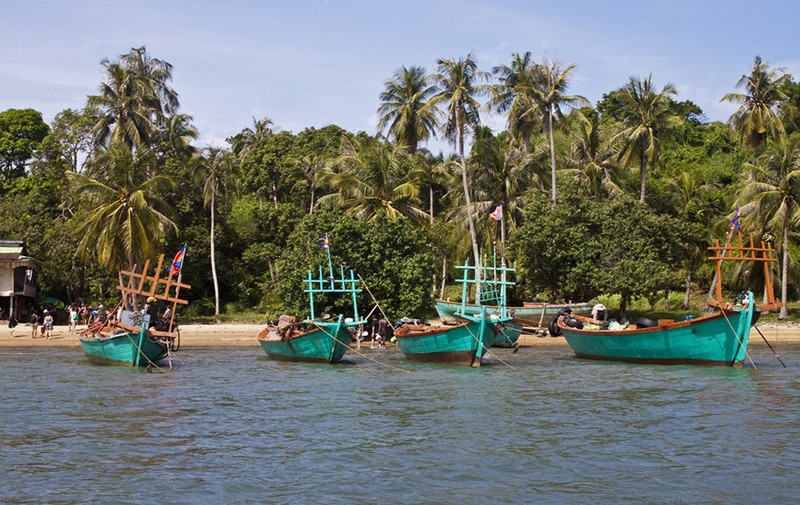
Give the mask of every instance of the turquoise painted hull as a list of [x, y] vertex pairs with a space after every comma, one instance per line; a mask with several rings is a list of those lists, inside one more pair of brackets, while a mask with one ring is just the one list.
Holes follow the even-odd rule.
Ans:
[[577, 357], [582, 358], [656, 364], [703, 364], [732, 366], [745, 360], [751, 324], [756, 310], [751, 303], [750, 307], [722, 312], [683, 322], [649, 328], [616, 331], [604, 330], [579, 330], [559, 324], [562, 334]]
[[492, 347], [511, 348], [516, 346], [523, 328], [521, 324], [513, 320], [501, 324], [497, 329], [497, 335]]
[[338, 363], [342, 359], [349, 347], [352, 338], [346, 327], [341, 321], [335, 323], [317, 322], [313, 323], [317, 328], [301, 335], [285, 340], [258, 337], [259, 342], [266, 353], [273, 359], [288, 361], [299, 361], [333, 363]]
[[[531, 327], [541, 327], [546, 327], [552, 318], [560, 313], [562, 309], [570, 308], [575, 314], [584, 315], [590, 315], [593, 305], [592, 303], [553, 304], [536, 303], [532, 302], [519, 306], [507, 307], [514, 321], [522, 326]], [[450, 323], [458, 321], [454, 313], [461, 311], [462, 302], [439, 300], [435, 301], [436, 309], [442, 321]], [[480, 311], [480, 306], [475, 304], [466, 304], [467, 313]], [[497, 306], [486, 306], [490, 313], [497, 310]]]
[[497, 335], [492, 322], [476, 321], [469, 321], [453, 326], [425, 327], [417, 331], [407, 331], [402, 327], [395, 331], [395, 335], [398, 346], [408, 359], [429, 362], [443, 362], [479, 366], [482, 358], [495, 341]]
[[99, 364], [108, 365], [137, 366], [146, 366], [151, 363], [155, 363], [167, 356], [167, 349], [165, 345], [150, 340], [146, 335], [140, 333], [124, 332], [106, 337], [92, 338], [80, 338], [82, 348], [89, 361]]

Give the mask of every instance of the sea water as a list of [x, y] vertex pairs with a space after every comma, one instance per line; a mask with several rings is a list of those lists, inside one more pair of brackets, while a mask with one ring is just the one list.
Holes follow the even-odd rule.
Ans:
[[408, 362], [397, 348], [351, 351], [340, 365], [289, 363], [270, 360], [254, 340], [253, 347], [182, 348], [171, 371], [90, 365], [79, 348], [1, 348], [0, 358], [0, 502], [9, 504], [270, 503], [353, 504], [634, 503], [800, 503], [800, 402], [798, 346], [778, 346], [785, 369], [764, 345], [753, 344], [745, 367], [652, 366], [580, 360], [563, 345], [521, 347], [517, 352], [494, 348], [481, 369]]

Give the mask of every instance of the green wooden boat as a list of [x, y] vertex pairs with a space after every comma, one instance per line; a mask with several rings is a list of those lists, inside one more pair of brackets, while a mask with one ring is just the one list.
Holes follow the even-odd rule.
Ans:
[[[706, 364], [731, 366], [742, 363], [747, 355], [750, 331], [762, 312], [780, 307], [780, 303], [775, 302], [773, 288], [770, 278], [769, 263], [777, 261], [774, 249], [763, 242], [757, 248], [751, 235], [750, 245], [743, 245], [740, 232], [739, 245], [733, 245], [731, 234], [726, 235], [726, 244], [721, 246], [717, 240], [709, 249], [712, 253], [708, 260], [716, 262], [716, 294], [707, 302], [713, 312], [700, 317], [681, 320], [653, 320], [639, 317], [636, 324], [622, 325], [615, 322], [601, 321], [571, 314], [561, 315], [551, 327], [551, 333], [562, 334], [577, 357], [583, 358], [657, 364]], [[743, 262], [763, 264], [767, 303], [758, 305], [753, 294], [749, 291], [737, 296], [733, 304], [722, 302], [722, 273], [721, 266], [723, 262]]]
[[[576, 314], [589, 316], [594, 304], [587, 302], [582, 302], [559, 304], [550, 304], [542, 302], [524, 302], [523, 306], [508, 306], [507, 308], [514, 321], [523, 327], [534, 328], [546, 328], [552, 318], [558, 316], [562, 311], [569, 310]], [[462, 302], [436, 299], [435, 304], [437, 312], [441, 320], [446, 323], [456, 323], [455, 313], [459, 311], [462, 306]], [[470, 303], [465, 306], [471, 310], [477, 310], [478, 305]], [[495, 306], [489, 305], [490, 310]]]
[[455, 312], [456, 324], [451, 326], [404, 324], [397, 328], [394, 333], [398, 346], [408, 359], [423, 361], [465, 364], [478, 367], [487, 351], [499, 338], [505, 339], [511, 346], [515, 345], [520, 333], [514, 333], [515, 326], [505, 307], [506, 287], [515, 283], [507, 281], [506, 274], [514, 271], [505, 267], [494, 267], [490, 276], [487, 268], [467, 265], [457, 267], [464, 270], [463, 278], [456, 280], [462, 284], [462, 300], [466, 300], [470, 289], [480, 282], [482, 288], [479, 300], [484, 303], [493, 301], [498, 304], [490, 309], [487, 305], [479, 304], [468, 309], [466, 302]]
[[454, 326], [404, 324], [397, 328], [394, 333], [398, 346], [408, 359], [419, 361], [461, 364], [477, 367], [481, 366], [482, 358], [494, 342], [497, 336], [494, 325], [501, 322], [499, 318], [491, 318], [486, 313], [486, 309], [482, 307], [482, 314], [479, 318], [472, 315], [464, 315], [461, 323]]
[[[458, 314], [470, 314], [476, 317], [481, 316], [481, 307], [486, 307], [488, 314], [507, 319], [514, 316], [510, 308], [504, 310], [499, 304], [501, 297], [505, 300], [507, 287], [516, 284], [507, 280], [508, 274], [515, 273], [514, 269], [503, 266], [497, 266], [496, 257], [492, 267], [482, 267], [480, 303], [452, 302], [437, 299], [435, 305], [440, 318], [445, 324], [457, 324], [464, 321]], [[516, 346], [523, 329], [522, 324], [515, 320], [505, 320], [495, 324], [496, 337], [493, 346], [497, 347], [512, 348]], [[456, 281], [462, 284], [462, 300], [466, 300], [469, 295], [468, 287], [471, 283], [468, 278], [471, 268], [465, 262], [465, 266], [459, 266], [455, 268], [464, 270], [464, 275]]]
[[[89, 361], [97, 364], [152, 367], [158, 366], [158, 362], [166, 358], [171, 369], [172, 364], [171, 355], [180, 347], [180, 335], [175, 316], [178, 304], [187, 305], [187, 300], [180, 298], [180, 291], [192, 287], [183, 283], [181, 271], [185, 250], [185, 246], [170, 266], [169, 272], [165, 275], [164, 254], [161, 255], [153, 272], [149, 274], [150, 260], [146, 261], [142, 270], [138, 271], [135, 265], [132, 271], [120, 271], [120, 279], [127, 279], [127, 285], [120, 284], [118, 288], [122, 294], [122, 298], [115, 308], [109, 311], [109, 316], [106, 320], [89, 327], [80, 333], [80, 341], [82, 349]], [[159, 300], [165, 302], [168, 309], [166, 319], [150, 324], [150, 315], [145, 315], [138, 311], [121, 310], [126, 306], [141, 302], [150, 301], [156, 304]], [[115, 319], [119, 308], [120, 318]]]
[[[657, 364], [693, 364], [734, 365], [743, 361], [746, 355], [751, 324], [760, 310], [755, 307], [753, 295], [750, 291], [744, 305], [722, 310], [700, 317], [683, 321], [659, 320], [655, 326], [632, 325], [624, 329], [588, 329], [590, 318], [559, 318], [558, 327], [576, 356], [582, 358]], [[572, 327], [576, 320], [581, 322], [583, 328]]]
[[91, 337], [81, 337], [80, 340], [82, 348], [89, 361], [97, 364], [108, 365], [146, 366], [156, 363], [166, 357], [170, 350], [168, 342], [155, 339], [147, 335], [147, 329], [144, 325], [138, 332], [119, 329], [119, 333], [109, 334], [98, 333]]
[[[340, 266], [338, 277], [335, 278], [326, 234], [323, 247], [327, 252], [329, 275], [324, 276], [321, 265], [316, 279], [309, 270], [304, 281], [309, 298], [310, 310], [310, 318], [300, 323], [294, 323], [293, 317], [281, 328], [281, 322], [270, 324], [259, 333], [257, 339], [264, 351], [273, 359], [287, 361], [296, 361], [319, 362], [332, 364], [340, 362], [348, 349], [352, 339], [351, 331], [362, 328], [366, 321], [360, 318], [358, 312], [357, 294], [363, 290], [356, 287], [360, 281], [356, 279], [353, 271], [349, 270], [349, 278], [345, 276], [344, 267]], [[335, 322], [316, 318], [315, 296], [320, 294], [345, 294], [351, 296], [352, 310], [353, 317], [345, 318], [340, 314]]]
[[351, 336], [340, 314], [336, 322], [323, 322], [319, 321], [295, 326], [290, 336], [282, 339], [277, 331], [277, 327], [267, 327], [258, 335], [258, 340], [263, 349], [271, 357], [278, 360], [338, 363], [343, 358], [350, 344]]

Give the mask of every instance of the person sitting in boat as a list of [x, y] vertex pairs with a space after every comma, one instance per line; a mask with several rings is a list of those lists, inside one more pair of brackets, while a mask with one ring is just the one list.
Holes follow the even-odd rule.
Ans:
[[591, 312], [592, 318], [597, 321], [601, 321], [601, 320], [605, 321], [607, 318], [607, 312], [606, 307], [601, 303], [599, 303], [594, 305]]
[[172, 316], [172, 311], [170, 307], [167, 307], [163, 313], [160, 320], [157, 325], [156, 329], [162, 331], [168, 331], [169, 329]]
[[151, 296], [146, 299], [146, 305], [142, 311], [143, 316], [149, 316], [149, 320], [148, 327], [154, 327], [157, 323], [157, 312], [156, 297]]
[[282, 340], [285, 340], [291, 337], [292, 330], [295, 317], [284, 314], [279, 317], [277, 326], [278, 332]]

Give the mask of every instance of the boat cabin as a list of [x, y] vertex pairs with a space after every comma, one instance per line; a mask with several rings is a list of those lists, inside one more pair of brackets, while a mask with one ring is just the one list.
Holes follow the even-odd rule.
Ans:
[[37, 293], [37, 282], [38, 272], [41, 267], [41, 263], [27, 255], [26, 247], [23, 241], [13, 240], [0, 240], [0, 319], [9, 319], [12, 314], [18, 321], [27, 321], [30, 311], [34, 304]]

